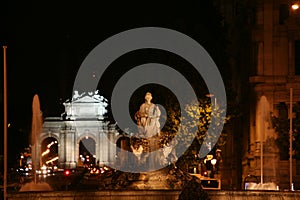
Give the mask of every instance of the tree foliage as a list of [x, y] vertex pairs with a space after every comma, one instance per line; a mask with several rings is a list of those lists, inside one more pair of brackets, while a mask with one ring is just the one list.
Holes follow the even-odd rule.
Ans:
[[210, 199], [207, 192], [202, 189], [201, 181], [198, 180], [194, 178], [193, 179], [185, 184], [178, 198], [178, 200], [188, 200], [192, 199], [197, 200], [210, 200]]
[[[206, 155], [199, 155], [199, 151], [202, 145], [203, 145], [210, 150], [214, 147], [209, 144], [203, 144], [203, 141], [206, 136], [209, 141], [218, 141], [215, 146], [219, 148], [224, 145], [227, 140], [223, 138], [227, 136], [225, 133], [221, 133], [222, 140], [218, 140], [220, 135], [217, 132], [217, 127], [222, 123], [227, 123], [231, 118], [231, 116], [225, 113], [226, 109], [220, 105], [212, 105], [209, 98], [203, 98], [191, 102], [190, 104], [186, 105], [184, 111], [181, 112], [186, 112], [186, 115], [184, 115], [177, 110], [171, 109], [169, 112], [168, 120], [169, 119], [167, 123], [170, 127], [167, 126], [164, 131], [161, 138], [161, 143], [165, 143], [176, 136], [178, 142], [179, 148], [183, 148], [188, 149], [184, 154], [181, 159], [187, 164], [191, 164], [195, 161], [194, 157], [203, 157]], [[215, 121], [215, 126], [211, 126], [212, 119], [216, 120]], [[209, 128], [211, 129], [213, 134], [207, 134]]]
[[[287, 105], [283, 103], [278, 105], [278, 112], [279, 110], [278, 116], [273, 115], [271, 114], [272, 121], [273, 127], [274, 128], [276, 133], [277, 133], [277, 137], [275, 141], [280, 151], [280, 159], [285, 160], [289, 159], [289, 138], [290, 122]], [[300, 159], [300, 154], [299, 156], [300, 150], [300, 102], [297, 102], [293, 107], [293, 117], [292, 124], [293, 144], [292, 142], [293, 148], [293, 154], [294, 158], [299, 159]]]

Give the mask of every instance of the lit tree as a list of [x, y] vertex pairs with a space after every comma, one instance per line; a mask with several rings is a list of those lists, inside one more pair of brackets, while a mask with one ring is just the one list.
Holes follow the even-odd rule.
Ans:
[[222, 117], [225, 113], [225, 109], [218, 105], [212, 106], [210, 100], [206, 98], [207, 99], [200, 99], [192, 102], [185, 107], [186, 116], [183, 117], [176, 107], [168, 111], [168, 120], [162, 134], [161, 140], [162, 146], [173, 138], [177, 134], [179, 148], [184, 148], [188, 150], [184, 154], [179, 160], [179, 162], [182, 161], [187, 164], [192, 164], [196, 161], [195, 157], [199, 157], [198, 153], [200, 149], [203, 144], [204, 137], [208, 136], [207, 140], [218, 140], [216, 146], [219, 147], [223, 146], [225, 144], [227, 135], [224, 133], [221, 134], [222, 139], [218, 141], [219, 134], [212, 134], [208, 135], [207, 132], [209, 128], [215, 131], [216, 127], [210, 127], [212, 118], [214, 117], [216, 121], [217, 126], [222, 123], [226, 123], [232, 117], [229, 115]]

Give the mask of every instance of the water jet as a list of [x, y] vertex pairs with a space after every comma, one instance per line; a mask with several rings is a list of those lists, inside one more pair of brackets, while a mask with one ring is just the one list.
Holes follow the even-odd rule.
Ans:
[[43, 124], [42, 115], [40, 108], [40, 103], [39, 98], [37, 94], [35, 94], [33, 98], [32, 107], [32, 115], [31, 136], [31, 143], [32, 151], [31, 149], [32, 159], [32, 168], [34, 176], [34, 180], [21, 186], [20, 191], [19, 189], [20, 192], [29, 191], [51, 191], [52, 189], [50, 185], [48, 183], [44, 182], [38, 182], [37, 177], [36, 171], [39, 167], [38, 161], [39, 157], [38, 155], [39, 151], [40, 140], [39, 140], [42, 127]]

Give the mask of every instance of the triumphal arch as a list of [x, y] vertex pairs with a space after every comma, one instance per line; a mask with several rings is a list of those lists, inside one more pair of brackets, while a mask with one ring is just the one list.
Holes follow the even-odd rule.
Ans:
[[[48, 159], [48, 161], [40, 158], [41, 162], [54, 162], [55, 160], [60, 167], [73, 168], [79, 165], [82, 165], [88, 155], [90, 158], [95, 160], [98, 165], [108, 165], [111, 163], [115, 162], [116, 156], [116, 145], [117, 141], [121, 136], [117, 131], [115, 125], [105, 120], [105, 115], [107, 111], [107, 100], [98, 94], [98, 91], [79, 94], [76, 90], [71, 100], [68, 100], [63, 103], [65, 111], [60, 117], [46, 117], [43, 124], [43, 128], [40, 137], [41, 144], [48, 138], [54, 138], [57, 142], [57, 155], [53, 158]], [[41, 153], [40, 156], [43, 157], [43, 152], [47, 147], [40, 146]]]

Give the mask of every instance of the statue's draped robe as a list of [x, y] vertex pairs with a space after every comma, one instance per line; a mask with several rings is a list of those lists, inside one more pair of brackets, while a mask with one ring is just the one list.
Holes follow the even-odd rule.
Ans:
[[160, 127], [159, 118], [161, 114], [160, 110], [159, 110], [158, 106], [152, 103], [143, 103], [140, 107], [138, 114], [140, 119], [139, 126], [139, 134], [144, 135], [144, 137], [148, 138], [156, 135], [159, 134], [160, 130]]

